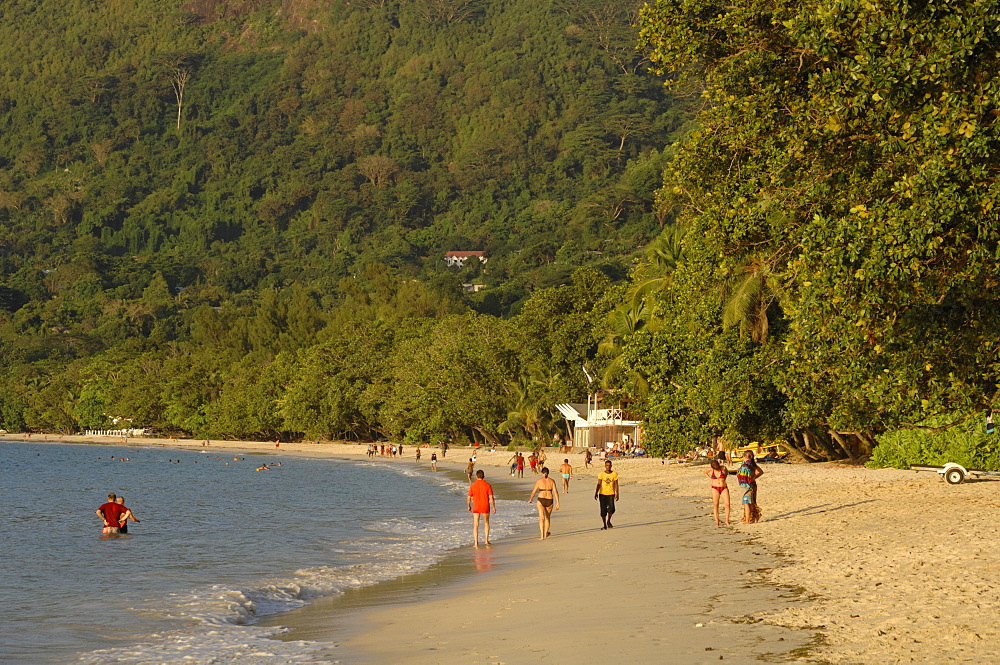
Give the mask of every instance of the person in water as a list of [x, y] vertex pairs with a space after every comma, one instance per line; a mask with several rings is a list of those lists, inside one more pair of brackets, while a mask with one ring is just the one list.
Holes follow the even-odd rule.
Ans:
[[719, 512], [720, 498], [724, 501], [726, 525], [730, 526], [731, 500], [727, 482], [728, 470], [716, 459], [710, 460], [710, 468], [705, 470], [705, 476], [711, 480], [713, 508], [713, 513], [716, 527], [720, 526]]
[[121, 518], [125, 511], [124, 507], [118, 504], [114, 493], [108, 494], [108, 501], [100, 506], [95, 512], [103, 521], [103, 533], [108, 534], [116, 534], [120, 532]]
[[569, 463], [569, 459], [564, 459], [564, 463], [559, 468], [562, 479], [562, 486], [564, 494], [569, 492], [569, 483], [572, 473], [572, 467]]
[[759, 522], [762, 513], [757, 503], [757, 479], [764, 474], [763, 470], [755, 461], [753, 451], [746, 451], [743, 455], [743, 463], [736, 474], [739, 484], [744, 490], [742, 501], [744, 515], [741, 525]]
[[437, 456], [436, 452], [432, 452], [431, 459], [430, 457], [431, 466], [431, 470], [436, 472], [437, 468]]
[[481, 519], [484, 523], [484, 539], [486, 545], [490, 545], [490, 512], [496, 513], [495, 497], [491, 485], [485, 481], [485, 472], [481, 469], [475, 472], [477, 480], [470, 485], [467, 496], [468, 510], [473, 513], [474, 523], [474, 546], [479, 547], [479, 526]]
[[466, 472], [469, 482], [472, 483], [473, 481], [473, 477], [475, 462], [472, 458], [470, 458], [466, 468]]
[[540, 540], [547, 538], [550, 534], [551, 516], [553, 509], [558, 510], [560, 506], [558, 493], [555, 482], [549, 478], [549, 470], [546, 466], [541, 468], [542, 477], [537, 480], [529, 497], [530, 504], [538, 493], [537, 506], [540, 534]]
[[119, 533], [128, 533], [127, 521], [131, 520], [136, 523], [140, 523], [140, 519], [136, 518], [130, 509], [124, 506], [124, 496], [117, 496], [116, 501], [125, 511], [120, 518], [120, 522]]

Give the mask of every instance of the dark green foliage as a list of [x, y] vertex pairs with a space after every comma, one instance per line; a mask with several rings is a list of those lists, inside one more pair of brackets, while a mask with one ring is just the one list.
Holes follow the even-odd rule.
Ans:
[[[416, 2], [129, 0], [99, 7], [91, 3], [14, 0], [0, 6], [0, 329], [0, 365], [4, 370], [0, 427], [47, 430], [139, 426], [180, 433], [232, 437], [436, 435], [495, 437], [513, 409], [531, 409], [539, 423], [550, 423], [552, 402], [577, 399], [584, 387], [580, 365], [593, 360], [611, 280], [625, 280], [632, 255], [664, 224], [653, 197], [666, 157], [659, 151], [688, 116], [645, 71], [633, 24], [639, 3], [420, 0]], [[485, 250], [489, 261], [448, 269], [442, 258], [448, 250]]]
[[995, 434], [986, 434], [979, 412], [957, 426], [939, 429], [960, 419], [956, 416], [939, 416], [920, 424], [920, 428], [898, 430], [881, 435], [868, 466], [875, 468], [892, 467], [906, 469], [913, 465], [943, 465], [949, 462], [957, 463], [969, 469], [1000, 471], [1000, 438]]

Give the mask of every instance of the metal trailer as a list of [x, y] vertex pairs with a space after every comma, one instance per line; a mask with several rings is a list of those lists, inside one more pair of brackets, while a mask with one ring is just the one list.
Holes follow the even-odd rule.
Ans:
[[968, 469], [959, 464], [950, 462], [941, 467], [916, 465], [909, 467], [913, 470], [918, 471], [935, 472], [941, 475], [943, 480], [949, 484], [956, 485], [962, 483], [969, 477], [976, 478], [985, 477], [1000, 478], [1000, 472], [980, 470]]

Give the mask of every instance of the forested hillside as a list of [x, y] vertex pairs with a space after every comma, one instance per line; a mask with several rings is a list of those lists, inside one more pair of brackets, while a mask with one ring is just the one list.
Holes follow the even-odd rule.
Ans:
[[[525, 435], [549, 417], [536, 405], [580, 397], [585, 390], [580, 364], [593, 357], [602, 332], [599, 301], [617, 293], [611, 284], [625, 279], [639, 250], [671, 223], [669, 210], [653, 205], [670, 144], [691, 114], [645, 71], [648, 63], [635, 45], [638, 2], [501, 0], [167, 0], [13, 0], [0, 4], [0, 335], [2, 339], [0, 415], [4, 429], [68, 430], [127, 418], [137, 425], [219, 436], [445, 435], [482, 431], [485, 436], [508, 434]], [[482, 403], [453, 405], [464, 413], [427, 415], [419, 410], [438, 405], [421, 376], [451, 372], [465, 387], [482, 381]], [[448, 269], [442, 260], [448, 250], [485, 250], [488, 263]], [[490, 357], [475, 358], [477, 338]]]

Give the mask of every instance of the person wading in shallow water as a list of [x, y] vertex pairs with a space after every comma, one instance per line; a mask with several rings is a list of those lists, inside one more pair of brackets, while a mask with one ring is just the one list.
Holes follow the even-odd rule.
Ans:
[[620, 498], [619, 487], [619, 478], [617, 472], [612, 471], [612, 462], [608, 459], [605, 463], [605, 470], [599, 473], [594, 498], [600, 501], [600, 510], [603, 523], [602, 530], [613, 528], [611, 520], [615, 510], [615, 501]]
[[559, 495], [554, 481], [549, 478], [549, 470], [546, 466], [541, 471], [542, 477], [537, 480], [529, 497], [530, 504], [538, 493], [537, 506], [540, 534], [540, 540], [547, 538], [550, 534], [551, 516], [553, 509], [559, 510]]
[[485, 481], [485, 472], [481, 469], [475, 472], [477, 480], [470, 485], [467, 496], [468, 510], [473, 513], [474, 523], [474, 546], [479, 547], [479, 525], [481, 516], [484, 523], [484, 539], [485, 545], [490, 545], [490, 512], [496, 513], [495, 499], [491, 485]]
[[115, 493], [108, 494], [108, 501], [100, 506], [95, 512], [104, 522], [103, 529], [103, 533], [108, 534], [115, 534], [119, 533], [121, 524], [121, 517], [125, 514], [126, 509], [117, 503]]
[[120, 527], [119, 532], [124, 534], [128, 532], [127, 521], [131, 519], [134, 523], [141, 523], [134, 515], [130, 509], [124, 506], [124, 497], [118, 495], [116, 502], [125, 510], [120, 519]]

